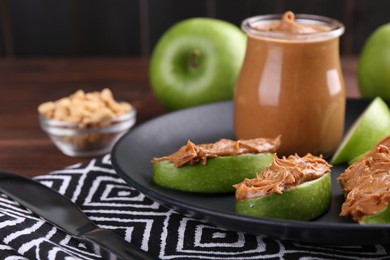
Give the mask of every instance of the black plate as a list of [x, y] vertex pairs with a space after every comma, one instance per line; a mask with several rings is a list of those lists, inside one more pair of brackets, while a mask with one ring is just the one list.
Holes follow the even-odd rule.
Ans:
[[[333, 195], [331, 208], [325, 215], [313, 221], [295, 221], [248, 217], [239, 215], [234, 212], [235, 199], [233, 194], [206, 195], [176, 191], [156, 186], [151, 182], [152, 170], [151, 157], [166, 155], [174, 151], [190, 139], [196, 143], [214, 142], [222, 138], [234, 138], [233, 129], [233, 107], [232, 102], [222, 102], [214, 104], [196, 107], [167, 114], [140, 125], [121, 138], [115, 146], [112, 153], [112, 160], [113, 166], [120, 176], [129, 184], [145, 194], [145, 195], [167, 207], [194, 218], [235, 230], [260, 235], [266, 235], [273, 238], [292, 240], [302, 242], [345, 245], [381, 244], [390, 242], [390, 225], [360, 225], [352, 222], [346, 218], [339, 217], [340, 207], [344, 199], [336, 179], [346, 166], [337, 166], [332, 169], [332, 189]], [[357, 117], [368, 106], [369, 100], [347, 100], [346, 129]]]

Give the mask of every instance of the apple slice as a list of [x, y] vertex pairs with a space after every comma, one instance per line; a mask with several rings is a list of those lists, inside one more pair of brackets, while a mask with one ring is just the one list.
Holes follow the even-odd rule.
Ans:
[[330, 173], [327, 173], [320, 178], [306, 182], [295, 187], [287, 189], [281, 194], [272, 193], [268, 195], [255, 198], [240, 200], [236, 200], [236, 212], [247, 216], [299, 220], [311, 220], [321, 215], [328, 210], [331, 202], [331, 177]]
[[361, 224], [389, 224], [390, 222], [390, 206], [387, 206], [386, 208], [379, 212], [375, 214], [371, 215], [364, 216], [361, 221], [358, 222]]
[[296, 155], [291, 155], [287, 157], [278, 158], [275, 153], [272, 164], [263, 171], [258, 173], [254, 179], [247, 179], [233, 186], [236, 188], [236, 206], [235, 211], [240, 214], [256, 217], [301, 220], [311, 220], [321, 215], [328, 210], [331, 200], [331, 185], [330, 166], [323, 158], [308, 154], [303, 157]]
[[343, 163], [352, 163], [368, 152], [382, 139], [390, 134], [390, 112], [388, 107], [384, 101], [379, 97], [374, 99], [353, 124], [346, 134], [331, 160], [331, 164], [335, 165]]
[[349, 215], [355, 221], [361, 224], [371, 224], [390, 223], [389, 189], [390, 185], [390, 177], [389, 173], [390, 169], [390, 136], [388, 136], [381, 141], [368, 153], [362, 158], [348, 167], [344, 172], [340, 174], [337, 180], [341, 187], [346, 200], [342, 204], [340, 216], [348, 217]]
[[234, 192], [233, 185], [241, 181], [246, 178], [252, 178], [256, 176], [256, 173], [264, 169], [270, 165], [273, 157], [273, 153], [261, 153], [257, 154], [244, 154], [236, 156], [224, 156], [208, 159], [206, 165], [199, 164], [189, 165], [185, 165], [181, 167], [177, 167], [172, 163], [166, 160], [154, 164], [154, 168], [152, 180], [157, 185], [168, 188], [177, 190], [202, 193], [215, 193]]

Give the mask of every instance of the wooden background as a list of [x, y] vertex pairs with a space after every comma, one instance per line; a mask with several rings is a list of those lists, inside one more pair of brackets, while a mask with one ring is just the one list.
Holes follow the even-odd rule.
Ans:
[[372, 31], [379, 26], [390, 21], [390, 0], [196, 0], [192, 1], [186, 0], [0, 0], [0, 57], [49, 57], [100, 56], [129, 56], [134, 57], [149, 56], [156, 42], [165, 30], [178, 21], [191, 17], [213, 17], [229, 21], [239, 26], [242, 20], [247, 17], [262, 14], [281, 13], [287, 10], [291, 10], [297, 13], [306, 13], [323, 15], [335, 18], [343, 22], [346, 26], [346, 32], [342, 38], [341, 47], [342, 54], [358, 54], [364, 42]]
[[137, 110], [137, 123], [141, 123], [165, 113], [165, 109], [156, 100], [151, 90], [148, 77], [149, 56], [156, 42], [167, 29], [178, 21], [191, 17], [214, 17], [229, 21], [239, 26], [243, 19], [260, 14], [281, 13], [287, 10], [292, 10], [297, 13], [307, 13], [328, 16], [341, 20], [347, 27], [341, 43], [342, 65], [349, 98], [359, 97], [356, 79], [357, 55], [369, 34], [379, 26], [390, 21], [390, 0], [228, 0], [24, 0], [0, 0], [0, 123], [0, 170], [14, 172], [30, 176], [40, 175], [80, 162], [87, 162], [90, 158], [74, 158], [62, 154], [39, 127], [36, 108], [40, 103], [66, 96], [79, 89], [94, 91], [107, 87], [111, 88], [116, 97], [131, 102]]

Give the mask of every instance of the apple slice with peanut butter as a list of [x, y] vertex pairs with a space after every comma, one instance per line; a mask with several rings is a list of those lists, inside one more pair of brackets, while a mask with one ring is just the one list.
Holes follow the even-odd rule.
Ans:
[[303, 157], [296, 155], [292, 155], [288, 157], [278, 158], [275, 153], [272, 164], [263, 171], [258, 173], [254, 179], [247, 179], [233, 186], [236, 188], [236, 212], [240, 214], [257, 217], [303, 220], [311, 220], [321, 215], [327, 211], [331, 202], [331, 188], [330, 165], [321, 157], [314, 156], [309, 154]]
[[367, 154], [351, 165], [339, 176], [338, 181], [341, 186], [346, 198], [342, 206], [340, 215], [346, 217], [352, 217], [353, 220], [362, 224], [369, 224], [390, 223], [390, 209], [389, 205], [390, 201], [390, 135], [380, 142]]
[[169, 155], [152, 159], [153, 167], [153, 176], [152, 181], [159, 186], [177, 190], [202, 193], [217, 193], [234, 192], [233, 185], [241, 181], [246, 178], [252, 178], [260, 171], [269, 166], [272, 161], [273, 153], [277, 150], [280, 145], [280, 136], [273, 138], [260, 138], [245, 140], [238, 140], [222, 139], [214, 143], [197, 145], [189, 141], [177, 151]]

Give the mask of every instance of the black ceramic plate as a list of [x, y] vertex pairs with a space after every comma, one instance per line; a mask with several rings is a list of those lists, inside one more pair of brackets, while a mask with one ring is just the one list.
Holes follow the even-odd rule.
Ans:
[[[267, 236], [274, 238], [314, 243], [345, 245], [381, 244], [390, 242], [390, 225], [359, 225], [339, 216], [340, 208], [343, 200], [343, 196], [335, 178], [347, 167], [345, 166], [334, 167], [332, 171], [332, 189], [333, 195], [331, 208], [325, 215], [313, 221], [295, 221], [248, 217], [236, 214], [234, 210], [235, 201], [234, 194], [221, 194], [217, 195], [188, 193], [163, 188], [155, 185], [151, 182], [152, 174], [152, 166], [150, 162], [153, 157], [165, 155], [175, 151], [190, 139], [196, 143], [214, 142], [222, 138], [234, 138], [233, 131], [233, 107], [232, 102], [222, 102], [188, 109], [175, 112], [156, 118], [137, 127], [121, 138], [115, 146], [112, 153], [112, 160], [113, 166], [120, 176], [130, 185], [142, 192], [147, 196], [167, 207], [197, 219], [238, 231]], [[366, 100], [347, 100], [346, 129], [357, 117], [370, 103]]]

